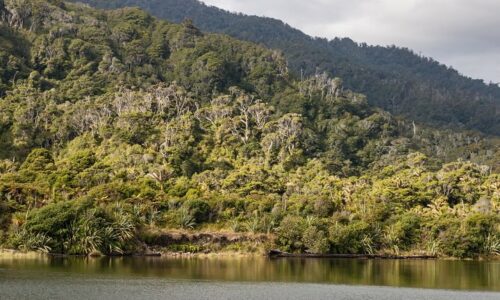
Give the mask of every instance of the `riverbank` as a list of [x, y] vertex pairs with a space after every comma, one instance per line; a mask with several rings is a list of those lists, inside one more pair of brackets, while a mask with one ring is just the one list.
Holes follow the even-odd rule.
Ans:
[[[369, 254], [326, 254], [304, 253], [287, 253], [275, 248], [275, 236], [271, 234], [262, 234], [238, 233], [226, 231], [214, 232], [207, 231], [203, 232], [195, 232], [179, 230], [174, 230], [170, 231], [151, 231], [144, 234], [146, 243], [151, 250], [164, 256], [179, 257], [190, 257], [239, 256], [243, 257], [248, 256], [266, 256], [280, 258], [334, 258], [357, 259], [435, 259], [458, 260], [466, 260], [462, 258], [449, 257], [435, 254], [420, 250], [407, 251], [398, 253], [394, 253], [389, 251], [385, 251]], [[468, 258], [467, 260], [499, 260], [500, 256]]]
[[14, 259], [18, 258], [27, 259], [38, 259], [42, 257], [79, 258], [125, 257], [153, 257], [176, 258], [184, 259], [187, 258], [198, 258], [202, 259], [209, 258], [250, 258], [267, 257], [277, 259], [317, 259], [315, 260], [328, 259], [357, 260], [435, 260], [458, 261], [500, 261], [500, 256], [481, 257], [473, 258], [459, 258], [438, 256], [416, 255], [405, 255], [375, 254], [373, 255], [367, 254], [300, 254], [282, 253], [277, 255], [263, 250], [255, 252], [250, 252], [226, 250], [215, 252], [183, 252], [164, 249], [152, 250], [146, 253], [131, 253], [120, 255], [116, 255], [108, 256], [100, 254], [82, 255], [70, 255], [50, 253], [38, 252], [31, 251], [27, 252], [11, 249], [0, 249], [0, 259]]
[[151, 231], [144, 234], [144, 241], [150, 250], [166, 256], [212, 256], [216, 255], [221, 256], [265, 256], [268, 250], [272, 248], [274, 238], [272, 235], [260, 234], [242, 233], [226, 232], [222, 231], [218, 232], [194, 232], [173, 230], [175, 231]]
[[27, 252], [20, 251], [18, 250], [8, 249], [4, 249], [0, 248], [0, 258], [11, 258], [20, 257], [27, 258], [32, 257], [34, 258], [39, 257], [45, 255], [45, 253], [31, 251]]
[[[417, 250], [399, 253], [381, 252], [370, 254], [326, 254], [304, 253], [288, 253], [275, 249], [274, 236], [270, 234], [237, 233], [228, 231], [207, 231], [199, 232], [183, 230], [168, 230], [164, 231], [153, 231], [141, 232], [142, 246], [134, 252], [121, 254], [112, 256], [125, 256], [156, 257], [160, 256], [176, 258], [190, 258], [197, 257], [201, 258], [222, 257], [250, 257], [254, 256], [261, 257], [267, 256], [273, 258], [305, 258], [326, 259], [330, 258], [337, 259], [431, 259], [454, 260], [500, 260], [500, 256], [479, 257], [467, 259], [441, 256]], [[36, 252], [24, 252], [16, 250], [0, 249], [0, 255], [9, 256], [36, 256], [41, 254]], [[98, 252], [88, 254], [89, 258], [106, 256]], [[48, 254], [52, 256], [69, 256], [62, 254]], [[88, 255], [80, 255], [85, 257]]]
[[381, 254], [330, 254], [326, 253], [322, 254], [310, 253], [292, 253], [284, 252], [277, 250], [270, 250], [267, 255], [272, 258], [339, 258], [344, 259], [348, 258], [353, 259], [436, 259], [439, 257], [436, 255], [429, 255], [423, 254], [417, 255], [413, 254], [407, 255]]

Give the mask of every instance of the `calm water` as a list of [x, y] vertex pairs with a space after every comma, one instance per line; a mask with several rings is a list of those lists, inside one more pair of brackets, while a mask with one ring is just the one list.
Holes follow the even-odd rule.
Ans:
[[203, 258], [195, 259], [149, 258], [102, 258], [94, 259], [72, 258], [53, 258], [38, 256], [29, 258], [0, 256], [0, 299], [193, 299], [403, 299], [500, 299], [500, 262], [396, 260], [351, 260], [236, 258]]

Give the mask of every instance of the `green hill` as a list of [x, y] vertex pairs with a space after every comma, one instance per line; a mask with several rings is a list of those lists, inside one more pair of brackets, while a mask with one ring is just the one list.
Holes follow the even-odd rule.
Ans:
[[[278, 52], [222, 35], [202, 33], [188, 21], [178, 25], [158, 20], [136, 8], [103, 11], [61, 1], [27, 0], [0, 1], [0, 72], [1, 78], [0, 119], [0, 241], [4, 246], [68, 254], [86, 254], [97, 252], [112, 254], [136, 252], [147, 245], [154, 246], [160, 232], [179, 229], [196, 231], [219, 230], [268, 234], [274, 247], [296, 252], [371, 253], [428, 253], [464, 257], [499, 254], [498, 211], [499, 207], [498, 140], [462, 131], [440, 130], [406, 121], [369, 105], [365, 97], [344, 87], [341, 79], [318, 74], [300, 81], [289, 75], [285, 58]], [[207, 251], [201, 245], [169, 245], [192, 251]]]
[[393, 46], [387, 47], [371, 46], [356, 43], [347, 38], [330, 40], [310, 37], [280, 21], [273, 19], [232, 13], [213, 7], [207, 6], [196, 0], [113, 0], [105, 1], [81, 0], [84, 2], [104, 8], [114, 8], [128, 6], [139, 6], [157, 17], [177, 22], [190, 18], [201, 30], [227, 34], [236, 38], [255, 42], [274, 49], [282, 50], [289, 63], [291, 70], [298, 76], [302, 73], [309, 76], [315, 74], [317, 70], [324, 71], [335, 77], [342, 77], [346, 87], [368, 95], [369, 103], [398, 115], [404, 116], [412, 120], [434, 125], [477, 130], [494, 135], [500, 135], [500, 86], [493, 84], [486, 85], [483, 81], [468, 78], [430, 58], [420, 56], [408, 49]]

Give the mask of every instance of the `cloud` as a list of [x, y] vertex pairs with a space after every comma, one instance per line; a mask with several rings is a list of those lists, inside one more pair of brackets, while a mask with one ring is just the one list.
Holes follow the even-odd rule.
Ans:
[[349, 37], [357, 41], [375, 45], [393, 45], [407, 47], [455, 68], [467, 76], [483, 79], [487, 82], [500, 82], [500, 20], [498, 14], [500, 7], [500, 0], [351, 0], [211, 0], [204, 0], [205, 3], [233, 11], [280, 19], [310, 35], [329, 38], [340, 37]]

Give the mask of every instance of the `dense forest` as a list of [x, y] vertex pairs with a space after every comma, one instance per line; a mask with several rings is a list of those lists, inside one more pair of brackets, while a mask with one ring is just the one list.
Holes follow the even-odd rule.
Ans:
[[202, 33], [190, 20], [177, 24], [159, 20], [135, 7], [106, 11], [56, 0], [5, 0], [0, 2], [0, 241], [4, 247], [68, 254], [119, 254], [136, 252], [151, 244], [155, 235], [169, 230], [242, 232], [271, 236], [272, 247], [294, 252], [331, 253], [425, 253], [459, 257], [498, 255], [500, 251], [500, 187], [498, 139], [458, 130], [438, 129], [396, 117], [387, 112], [369, 105], [366, 97], [347, 88], [339, 78], [318, 72], [301, 80], [290, 74], [286, 58], [279, 52], [222, 35]]
[[223, 33], [241, 39], [258, 43], [274, 49], [282, 49], [292, 71], [296, 74], [314, 75], [318, 70], [328, 72], [331, 76], [343, 78], [346, 87], [368, 95], [368, 103], [382, 108], [394, 114], [406, 116], [410, 119], [434, 125], [455, 127], [478, 130], [488, 134], [500, 136], [500, 87], [495, 84], [486, 84], [481, 80], [474, 80], [461, 75], [455, 70], [445, 66], [430, 58], [419, 56], [407, 48], [371, 46], [357, 43], [348, 38], [329, 40], [311, 37], [275, 19], [231, 13], [214, 7], [210, 7], [196, 0], [75, 0], [104, 8], [115, 8], [127, 6], [138, 6], [148, 11], [155, 16], [175, 22], [180, 22], [187, 18], [192, 19], [195, 25], [205, 31]]

